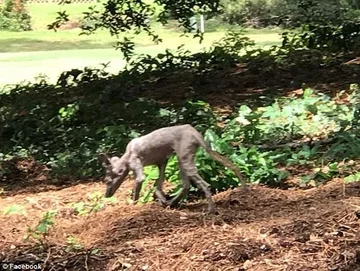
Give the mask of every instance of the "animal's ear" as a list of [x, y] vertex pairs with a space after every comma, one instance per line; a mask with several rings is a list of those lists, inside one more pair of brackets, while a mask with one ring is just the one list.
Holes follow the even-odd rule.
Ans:
[[110, 167], [111, 165], [109, 157], [105, 154], [104, 153], [100, 153], [98, 156], [99, 161], [101, 162], [103, 167], [106, 168]]

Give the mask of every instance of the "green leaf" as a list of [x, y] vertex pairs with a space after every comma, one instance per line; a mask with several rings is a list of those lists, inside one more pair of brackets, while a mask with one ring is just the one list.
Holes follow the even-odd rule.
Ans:
[[105, 198], [103, 199], [106, 203], [111, 204], [116, 204], [117, 202], [117, 198], [113, 196], [109, 198]]
[[306, 88], [303, 93], [303, 97], [306, 98], [310, 97], [313, 93], [313, 90], [309, 88]]
[[95, 255], [99, 253], [100, 251], [100, 249], [94, 248], [96, 249], [92, 249], [90, 253], [91, 255]]
[[43, 234], [47, 232], [47, 227], [49, 226], [45, 223], [40, 223], [37, 227], [37, 231]]
[[350, 175], [344, 178], [344, 182], [347, 183], [357, 182], [360, 181], [360, 173], [357, 173]]
[[5, 215], [10, 214], [14, 214], [19, 213], [23, 211], [23, 207], [16, 204], [15, 204], [13, 205], [12, 205], [4, 209], [3, 214]]
[[149, 167], [145, 167], [144, 172], [146, 176], [146, 180], [155, 180], [159, 178], [159, 171], [157, 167], [153, 166], [147, 166]]

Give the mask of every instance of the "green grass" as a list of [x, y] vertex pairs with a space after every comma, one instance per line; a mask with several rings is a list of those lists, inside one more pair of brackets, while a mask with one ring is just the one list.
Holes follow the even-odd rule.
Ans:
[[11, 52], [20, 52], [39, 51], [60, 50], [83, 49], [106, 48], [111, 48], [115, 43], [113, 38], [107, 33], [103, 31], [91, 36], [79, 36], [80, 31], [76, 29], [72, 30], [60, 31], [56, 32], [48, 30], [37, 30], [29, 32], [6, 32], [4, 31], [0, 32], [0, 53]]
[[[27, 32], [0, 32], [0, 53], [17, 52], [28, 52], [60, 50], [89, 49], [95, 49], [114, 48], [116, 42], [114, 38], [109, 35], [106, 31], [100, 31], [90, 36], [80, 35], [80, 29], [53, 32], [48, 30], [42, 30]], [[190, 34], [188, 37], [180, 37], [180, 33], [171, 31], [164, 28], [157, 30], [164, 42], [158, 46], [169, 48], [177, 46], [181, 44], [187, 44], [189, 48], [197, 48], [206, 47], [216, 40], [224, 36], [225, 32], [217, 32], [205, 33], [205, 39], [202, 45], [200, 45], [198, 39], [194, 39]], [[265, 33], [257, 34], [250, 29], [248, 37], [256, 41], [257, 44], [261, 46], [274, 44], [280, 41], [278, 33]], [[144, 34], [140, 34], [133, 39], [138, 47], [154, 46], [154, 44], [149, 37]]]
[[[101, 63], [106, 63], [110, 61], [109, 71], [114, 72], [120, 71], [124, 66], [121, 52], [112, 48], [100, 47], [94, 46], [95, 49], [86, 49], [85, 46], [79, 46], [80, 40], [67, 43], [63, 40], [60, 42], [50, 40], [39, 42], [36, 47], [23, 43], [19, 43], [23, 50], [17, 50], [13, 47], [5, 53], [0, 49], [0, 59], [0, 75], [0, 85], [11, 84], [24, 80], [33, 81], [33, 78], [40, 73], [45, 73], [53, 83], [62, 72], [74, 68], [82, 68], [86, 66], [97, 66]], [[176, 36], [164, 40], [164, 43], [157, 45], [147, 42], [144, 38], [143, 42], [139, 41], [135, 51], [138, 54], [147, 54], [154, 55], [163, 51], [167, 48], [173, 49], [182, 44], [185, 44], [185, 48], [193, 52], [200, 51], [202, 48], [211, 46], [212, 42], [220, 38], [224, 33], [210, 33], [205, 35], [205, 41], [200, 45], [197, 40], [190, 37], [180, 37]], [[249, 37], [255, 40], [259, 46], [268, 46], [279, 42], [277, 34], [264, 34], [262, 35], [250, 34]], [[4, 46], [0, 40], [0, 48], [9, 49], [9, 47]], [[74, 45], [65, 47], [64, 44]]]
[[[67, 10], [71, 19], [79, 19], [90, 4], [80, 4], [60, 5], [53, 3], [29, 4], [28, 7], [32, 20], [33, 31], [25, 32], [12, 32], [0, 31], [0, 62], [7, 65], [0, 65], [0, 85], [15, 83], [25, 79], [32, 80], [38, 73], [46, 73], [53, 82], [61, 72], [73, 68], [81, 68], [85, 66], [94, 66], [111, 61], [110, 71], [117, 72], [124, 66], [121, 53], [113, 48], [117, 42], [106, 30], [99, 31], [92, 35], [79, 35], [81, 31], [77, 29], [53, 31], [47, 29], [47, 25], [54, 21], [58, 11]], [[202, 44], [191, 35], [180, 37], [181, 33], [172, 23], [165, 27], [157, 23], [153, 27], [164, 41], [156, 46], [146, 34], [135, 35], [136, 51], [137, 55], [143, 53], [154, 55], [163, 51], [167, 48], [174, 49], [180, 45], [185, 43], [185, 48], [193, 52], [199, 51], [204, 47], [208, 48], [212, 43], [225, 35], [225, 26], [221, 25], [215, 27], [210, 22], [204, 26], [218, 31], [205, 33], [205, 38]], [[269, 46], [280, 42], [279, 30], [275, 29], [255, 30], [247, 30], [247, 36], [255, 41], [258, 46]]]
[[[88, 4], [82, 3], [66, 5], [61, 5], [54, 3], [38, 3], [36, 4], [29, 4], [28, 7], [32, 20], [33, 31], [27, 32], [12, 32], [0, 31], [0, 53], [13, 52], [47, 51], [52, 50], [96, 49], [112, 48], [116, 43], [115, 39], [106, 31], [100, 31], [93, 35], [78, 35], [82, 32], [78, 29], [52, 31], [54, 30], [47, 30], [47, 25], [51, 23], [55, 20], [58, 11], [68, 10], [70, 20], [77, 21], [82, 17], [82, 13], [90, 6], [95, 4]], [[159, 24], [156, 24], [152, 26], [165, 42], [160, 46], [165, 47], [174, 47], [171, 45], [179, 45], [183, 43], [187, 44], [191, 47], [199, 48], [198, 40], [193, 39], [191, 36], [187, 38], [178, 36], [182, 33], [170, 25], [165, 27]], [[279, 31], [275, 29], [273, 30], [249, 30], [249, 37], [261, 43], [260, 45], [273, 44], [279, 41]], [[215, 40], [223, 36], [225, 31], [219, 27], [215, 28], [219, 31], [206, 33], [205, 47], [209, 45]], [[153, 45], [151, 39], [145, 34], [141, 34], [135, 37], [136, 45], [140, 47]], [[213, 28], [209, 22], [209, 28]]]

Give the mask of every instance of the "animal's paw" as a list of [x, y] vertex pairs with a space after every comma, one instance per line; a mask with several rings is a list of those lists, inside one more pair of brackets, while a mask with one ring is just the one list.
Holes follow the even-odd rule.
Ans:
[[251, 190], [249, 186], [247, 185], [243, 186], [240, 188], [245, 192], [249, 192], [247, 193], [251, 192]]
[[171, 208], [175, 208], [179, 206], [179, 203], [177, 201], [171, 200], [167, 200], [166, 204]]
[[219, 213], [215, 207], [216, 206], [209, 206], [207, 212], [209, 214], [213, 214], [218, 215]]
[[167, 201], [163, 201], [159, 199], [157, 199], [156, 202], [159, 206], [164, 207], [168, 206], [168, 205]]

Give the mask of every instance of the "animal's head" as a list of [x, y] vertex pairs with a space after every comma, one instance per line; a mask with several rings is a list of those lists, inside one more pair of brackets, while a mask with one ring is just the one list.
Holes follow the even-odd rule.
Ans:
[[106, 171], [105, 181], [106, 185], [106, 190], [105, 197], [109, 197], [113, 196], [117, 189], [118, 189], [125, 179], [129, 172], [129, 169], [128, 164], [125, 160], [125, 159], [115, 156], [110, 158], [105, 154], [104, 155], [103, 153], [99, 155], [99, 159]]

